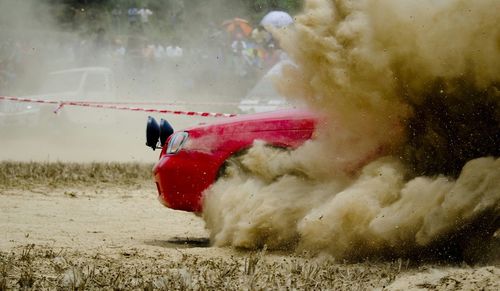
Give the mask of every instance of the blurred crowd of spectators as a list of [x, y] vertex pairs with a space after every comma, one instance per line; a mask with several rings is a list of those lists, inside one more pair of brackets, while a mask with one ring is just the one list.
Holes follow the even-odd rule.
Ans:
[[285, 55], [269, 32], [262, 27], [252, 26], [245, 20], [236, 18], [219, 25], [214, 24], [207, 26], [205, 34], [194, 39], [186, 36], [169, 39], [152, 38], [148, 36], [147, 26], [154, 12], [147, 8], [132, 8], [125, 11], [116, 8], [111, 11], [114, 25], [124, 25], [121, 21], [127, 19], [127, 33], [117, 35], [116, 30], [107, 30], [99, 28], [92, 32], [77, 36], [66, 33], [49, 33], [45, 35], [14, 35], [0, 38], [0, 94], [18, 94], [21, 89], [30, 89], [36, 85], [25, 82], [33, 75], [46, 73], [51, 70], [87, 66], [104, 66], [113, 68], [119, 74], [133, 71], [135, 76], [145, 81], [154, 74], [162, 74], [178, 80], [186, 89], [215, 84], [224, 80], [235, 80], [243, 84], [252, 84]]

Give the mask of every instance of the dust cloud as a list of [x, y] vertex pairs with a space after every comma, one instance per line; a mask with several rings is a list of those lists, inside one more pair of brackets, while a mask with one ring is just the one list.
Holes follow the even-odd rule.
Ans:
[[295, 28], [274, 32], [297, 66], [286, 67], [277, 87], [291, 98], [305, 100], [310, 107], [326, 117], [325, 123], [317, 131], [317, 138], [290, 152], [270, 148], [258, 141], [246, 155], [235, 159], [235, 165], [204, 195], [204, 217], [214, 244], [250, 248], [262, 247], [330, 254], [338, 258], [357, 259], [369, 256], [391, 256], [427, 254], [434, 257], [444, 253], [476, 253], [483, 257], [493, 254], [497, 260], [500, 205], [500, 96], [498, 88], [500, 72], [500, 28], [497, 24], [499, 3], [490, 0], [472, 1], [345, 1], [306, 0], [303, 12], [296, 16]]

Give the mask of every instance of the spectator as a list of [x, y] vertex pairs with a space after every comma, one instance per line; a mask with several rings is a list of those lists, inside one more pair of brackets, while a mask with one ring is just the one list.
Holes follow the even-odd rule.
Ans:
[[154, 54], [154, 58], [157, 60], [162, 60], [165, 54], [165, 48], [160, 44], [158, 44], [155, 48]]
[[168, 46], [166, 50], [167, 57], [172, 58], [178, 58], [183, 56], [183, 50], [179, 46], [175, 45], [171, 46]]
[[143, 24], [147, 24], [149, 21], [149, 17], [154, 14], [153, 13], [151, 10], [146, 7], [144, 7], [137, 11], [137, 14], [140, 15], [141, 23]]
[[119, 6], [115, 6], [112, 10], [111, 12], [112, 18], [112, 22], [115, 28], [116, 27], [120, 27], [121, 25], [122, 10]]
[[137, 21], [139, 16], [138, 11], [140, 10], [136, 9], [138, 8], [132, 7], [128, 9], [128, 18], [130, 25], [134, 25]]

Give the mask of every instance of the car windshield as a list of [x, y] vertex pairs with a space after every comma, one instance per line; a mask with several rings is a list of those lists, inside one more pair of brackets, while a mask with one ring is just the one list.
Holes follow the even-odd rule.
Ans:
[[53, 73], [49, 74], [44, 82], [41, 87], [40, 94], [48, 93], [65, 92], [78, 91], [84, 72], [61, 72], [59, 73]]

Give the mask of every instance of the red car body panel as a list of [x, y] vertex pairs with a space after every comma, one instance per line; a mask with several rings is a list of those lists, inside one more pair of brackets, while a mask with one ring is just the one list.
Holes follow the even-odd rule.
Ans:
[[202, 192], [216, 181], [219, 171], [229, 157], [250, 147], [255, 140], [261, 140], [271, 145], [280, 147], [295, 148], [311, 138], [318, 122], [316, 115], [308, 111], [302, 110], [284, 110], [273, 112], [251, 114], [229, 118], [207, 125], [190, 128], [182, 131], [189, 133], [188, 141], [179, 152], [172, 154], [166, 154], [167, 145], [174, 134], [170, 136], [163, 148], [158, 162], [154, 167], [153, 172], [159, 195], [160, 202], [169, 208], [193, 212], [202, 212]]

